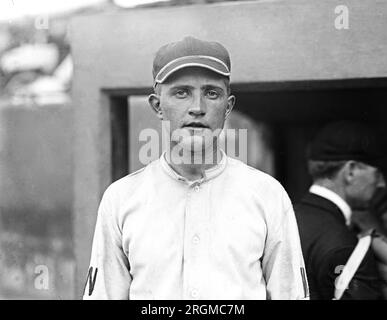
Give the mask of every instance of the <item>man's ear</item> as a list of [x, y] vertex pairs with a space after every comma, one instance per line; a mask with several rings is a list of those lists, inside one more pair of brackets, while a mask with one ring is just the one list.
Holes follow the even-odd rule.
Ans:
[[148, 101], [153, 110], [156, 112], [158, 118], [161, 120], [163, 119], [162, 111], [160, 105], [160, 96], [154, 93], [152, 94], [150, 94], [148, 98]]
[[226, 110], [225, 115], [225, 120], [228, 117], [232, 110], [235, 104], [236, 99], [234, 95], [230, 95], [228, 98]]
[[346, 184], [351, 184], [354, 179], [356, 174], [357, 164], [356, 162], [351, 160], [352, 161], [348, 161], [343, 168], [344, 179], [345, 179]]

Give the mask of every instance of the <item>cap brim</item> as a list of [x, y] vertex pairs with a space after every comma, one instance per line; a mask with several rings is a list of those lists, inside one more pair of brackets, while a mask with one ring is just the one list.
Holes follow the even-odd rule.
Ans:
[[162, 83], [173, 73], [181, 69], [189, 67], [201, 67], [210, 70], [223, 76], [230, 77], [230, 71], [226, 64], [222, 61], [214, 57], [206, 56], [187, 56], [185, 57], [176, 59], [170, 62], [161, 69], [155, 78], [155, 83]]
[[363, 160], [363, 162], [364, 162], [383, 171], [383, 172], [387, 173], [387, 157], [385, 156], [383, 157], [382, 157], [370, 160]]

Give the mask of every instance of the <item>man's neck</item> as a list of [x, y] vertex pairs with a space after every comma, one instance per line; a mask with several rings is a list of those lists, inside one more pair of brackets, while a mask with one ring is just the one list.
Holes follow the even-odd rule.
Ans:
[[344, 190], [336, 184], [330, 180], [328, 179], [320, 179], [322, 180], [315, 181], [314, 184], [325, 188], [335, 193], [339, 196], [345, 201], [347, 201], [346, 199]]
[[183, 155], [179, 155], [179, 161], [174, 161], [174, 156], [169, 152], [166, 153], [166, 160], [173, 170], [183, 177], [190, 181], [198, 180], [204, 177], [204, 172], [209, 169], [217, 165], [221, 161], [222, 157], [222, 153], [217, 151], [216, 147], [214, 150], [205, 150], [198, 152], [184, 152]]

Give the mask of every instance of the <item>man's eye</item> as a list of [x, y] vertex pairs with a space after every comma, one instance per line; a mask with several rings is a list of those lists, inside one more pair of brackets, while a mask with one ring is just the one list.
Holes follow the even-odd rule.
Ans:
[[207, 92], [207, 96], [211, 99], [215, 99], [219, 97], [219, 93], [218, 92], [214, 90], [211, 90]]
[[184, 98], [188, 96], [188, 92], [185, 90], [177, 90], [175, 93], [175, 95], [179, 98]]

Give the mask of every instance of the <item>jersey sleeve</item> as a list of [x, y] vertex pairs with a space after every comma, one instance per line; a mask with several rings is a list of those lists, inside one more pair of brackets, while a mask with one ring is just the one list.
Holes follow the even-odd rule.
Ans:
[[105, 193], [100, 203], [94, 235], [90, 263], [85, 285], [83, 297], [84, 300], [115, 299], [113, 300], [128, 300], [131, 281], [129, 270], [129, 263], [122, 246], [122, 237], [118, 222], [117, 212], [114, 209], [114, 197], [108, 189]]
[[309, 291], [305, 267], [296, 220], [292, 204], [286, 192], [283, 189], [282, 198], [276, 200], [268, 213], [268, 227], [266, 241], [262, 263], [262, 267], [266, 283], [268, 299], [279, 300], [309, 299]]

